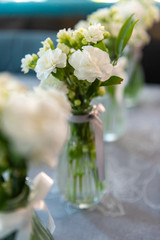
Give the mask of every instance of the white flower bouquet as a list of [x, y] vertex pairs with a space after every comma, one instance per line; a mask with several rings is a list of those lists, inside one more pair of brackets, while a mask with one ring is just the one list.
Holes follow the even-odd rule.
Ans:
[[65, 89], [66, 94], [70, 102], [73, 116], [70, 119], [70, 138], [66, 147], [66, 156], [61, 158], [59, 162], [59, 187], [64, 197], [73, 204], [80, 208], [87, 208], [98, 201], [105, 189], [104, 165], [103, 150], [102, 148], [103, 142], [102, 136], [100, 132], [102, 127], [98, 116], [99, 112], [103, 111], [102, 107], [94, 108], [91, 104], [92, 99], [105, 93], [104, 87], [109, 85], [120, 84], [123, 79], [118, 76], [113, 76], [114, 65], [116, 65], [117, 61], [126, 45], [132, 33], [135, 23], [131, 16], [124, 24], [120, 32], [112, 49], [108, 49], [104, 44], [104, 40], [110, 38], [110, 33], [106, 31], [101, 24], [96, 24], [90, 25], [87, 29], [81, 28], [74, 30], [69, 29], [60, 30], [57, 35], [57, 46], [55, 49], [51, 39], [47, 38], [43, 43], [43, 47], [39, 49], [38, 54], [28, 55], [22, 60], [22, 69], [26, 74], [31, 68], [35, 71], [38, 79], [42, 80], [42, 84], [46, 89], [44, 82], [52, 86], [57, 85], [61, 88]]
[[[45, 91], [37, 88], [36, 92], [26, 92], [24, 93], [16, 91], [17, 85], [13, 86], [13, 82], [9, 81], [4, 86], [4, 82], [0, 78], [0, 85], [3, 85], [3, 91], [0, 92], [0, 102], [4, 102], [0, 106], [0, 147], [1, 151], [0, 156], [0, 239], [3, 240], [36, 239], [53, 239], [51, 233], [42, 224], [37, 216], [34, 212], [35, 209], [45, 210], [45, 205], [43, 200], [48, 192], [52, 184], [52, 180], [47, 175], [43, 173], [37, 176], [33, 183], [30, 187], [26, 181], [28, 169], [34, 165], [38, 166], [41, 164], [53, 165], [66, 138], [67, 130], [67, 120], [70, 109], [69, 105], [64, 94], [56, 90]], [[54, 224], [53, 219], [49, 215], [51, 231], [54, 231]]]

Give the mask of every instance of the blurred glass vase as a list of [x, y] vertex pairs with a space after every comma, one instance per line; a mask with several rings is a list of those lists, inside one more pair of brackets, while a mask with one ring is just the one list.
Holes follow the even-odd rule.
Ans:
[[137, 105], [139, 103], [142, 90], [143, 90], [145, 79], [143, 69], [140, 61], [141, 59], [141, 50], [139, 49], [135, 49], [128, 53], [128, 62], [127, 71], [128, 79], [124, 92], [125, 99], [125, 103], [126, 107], [133, 107]]
[[102, 97], [97, 100], [102, 103], [105, 106], [106, 110], [104, 114], [102, 114], [101, 118], [103, 123], [104, 135], [104, 141], [107, 142], [112, 142], [117, 140], [125, 133], [126, 127], [126, 111], [124, 103], [124, 83], [121, 84], [116, 86], [110, 86], [106, 88], [106, 94]]
[[[11, 200], [7, 202], [7, 204], [3, 210], [0, 210], [0, 227], [1, 225], [0, 238], [2, 240], [15, 240], [22, 239], [22, 237], [27, 240], [53, 240], [53, 237], [50, 231], [51, 229], [52, 233], [54, 228], [55, 228], [53, 220], [50, 217], [49, 221], [50, 227], [49, 225], [50, 230], [43, 224], [37, 214], [33, 209], [35, 204], [37, 204], [37, 205], [36, 205], [38, 209], [44, 210], [42, 206], [44, 203], [42, 199], [41, 202], [41, 206], [39, 205], [38, 207], [38, 195], [36, 200], [35, 196], [30, 203], [28, 199], [28, 201], [27, 205], [23, 205], [26, 204], [26, 197], [27, 197], [29, 193], [33, 196], [33, 191], [31, 194], [31, 189], [26, 185], [23, 190], [18, 196]], [[42, 184], [43, 179], [41, 174], [39, 174], [39, 175], [36, 179], [36, 181]], [[37, 190], [35, 186], [34, 186], [36, 190]], [[48, 211], [47, 214], [49, 214]]]

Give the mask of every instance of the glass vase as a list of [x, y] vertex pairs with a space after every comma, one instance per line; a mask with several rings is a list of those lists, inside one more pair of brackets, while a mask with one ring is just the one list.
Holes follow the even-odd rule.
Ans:
[[[27, 201], [30, 192], [29, 182], [27, 179], [26, 183], [27, 182], [23, 188], [22, 192], [17, 196], [7, 201], [7, 203], [3, 207], [3, 209], [1, 204], [0, 216], [2, 219], [0, 219], [0, 226], [2, 220], [2, 225], [1, 227], [2, 233], [0, 231], [0, 240], [16, 240], [19, 232], [17, 231], [21, 231], [21, 230], [17, 224], [17, 226], [20, 230], [16, 230], [12, 232], [6, 236], [2, 237], [1, 238], [1, 234], [4, 235], [3, 231], [4, 232], [6, 228], [3, 229], [3, 214], [11, 214], [13, 217], [13, 213], [21, 219], [22, 225], [22, 230], [24, 230], [24, 235], [27, 235], [26, 229], [24, 229], [24, 225], [26, 214], [25, 218], [24, 216], [19, 214], [17, 215], [16, 211], [20, 211], [24, 212], [27, 208], [28, 200]], [[33, 209], [33, 212], [31, 216], [31, 225], [32, 229], [30, 234], [29, 232], [30, 238], [28, 239], [33, 240], [53, 240], [53, 238], [50, 232], [47, 227], [43, 224], [35, 211]], [[15, 225], [15, 222], [11, 225], [12, 217], [10, 217], [10, 221], [8, 226], [11, 227]], [[29, 211], [28, 216], [30, 216], [30, 212]], [[4, 219], [6, 223], [6, 216]], [[19, 221], [19, 218], [15, 220]], [[27, 209], [30, 211], [30, 208]], [[31, 180], [30, 184], [32, 184]], [[4, 225], [6, 225], [5, 222]], [[14, 217], [13, 220], [14, 222]]]
[[126, 130], [126, 109], [124, 103], [124, 84], [122, 83], [121, 85], [113, 86], [108, 87], [106, 90], [106, 94], [103, 100], [102, 103], [105, 102], [106, 111], [102, 116], [103, 125], [104, 129], [104, 141], [108, 142], [112, 142], [117, 140], [122, 136], [123, 136]]
[[[81, 209], [86, 209], [93, 206], [99, 202], [103, 196], [106, 190], [106, 179], [100, 180], [99, 178], [96, 147], [95, 140], [95, 132], [93, 129], [92, 123], [89, 119], [87, 122], [80, 123], [74, 122], [70, 122], [70, 129], [68, 141], [61, 156], [59, 160], [58, 169], [58, 183], [59, 189], [63, 197], [70, 203], [75, 207]], [[103, 134], [102, 136], [102, 140], [101, 144], [103, 144]]]
[[124, 90], [125, 103], [126, 107], [133, 107], [137, 105], [139, 103], [140, 99], [141, 93], [143, 89], [145, 81], [144, 72], [141, 63], [141, 50], [137, 50], [128, 54], [128, 65], [127, 70], [128, 76], [128, 80]]
[[103, 123], [104, 139], [105, 142], [113, 142], [117, 140], [122, 136], [123, 136], [126, 130], [127, 122], [126, 120], [127, 118], [126, 110], [124, 102], [124, 83], [122, 83], [122, 84], [114, 86], [110, 86], [106, 88], [106, 93], [104, 96], [100, 97], [97, 98], [96, 103], [102, 103], [106, 110], [101, 116], [101, 119]]
[[[30, 236], [30, 240], [53, 240], [53, 238], [49, 230], [45, 227], [44, 226], [39, 218], [36, 213], [34, 213], [32, 219], [32, 232]], [[17, 234], [19, 232], [14, 231], [16, 232], [14, 232], [7, 236], [1, 239], [2, 240], [16, 240]]]

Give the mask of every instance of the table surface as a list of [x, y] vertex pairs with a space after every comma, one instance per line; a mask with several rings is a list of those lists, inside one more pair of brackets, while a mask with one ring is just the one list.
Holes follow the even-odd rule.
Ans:
[[[69, 240], [73, 239], [80, 240], [160, 240], [160, 86], [156, 85], [149, 85], [144, 88], [140, 102], [137, 107], [127, 110], [128, 116], [128, 127], [124, 136], [116, 142], [105, 144], [105, 154], [108, 160], [109, 169], [113, 175], [110, 180], [110, 189], [104, 197], [103, 201], [94, 209], [90, 210], [84, 210], [80, 211], [73, 208], [63, 200], [59, 194], [56, 182], [46, 200], [48, 206], [55, 221], [56, 227], [54, 234], [55, 240]], [[31, 88], [39, 84], [38, 80], [32, 79], [28, 76], [21, 78], [19, 75], [19, 79]], [[55, 177], [55, 172], [48, 169], [44, 169], [51, 177]], [[36, 174], [36, 170], [29, 174], [33, 175]], [[124, 186], [127, 186], [126, 190], [124, 192]], [[116, 186], [119, 186], [118, 191]]]

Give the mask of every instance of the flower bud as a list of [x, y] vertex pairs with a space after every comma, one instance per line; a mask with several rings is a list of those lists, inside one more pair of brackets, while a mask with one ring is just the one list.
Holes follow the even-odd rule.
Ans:
[[99, 96], [104, 96], [106, 92], [105, 89], [105, 87], [101, 86], [100, 88], [99, 86], [98, 92], [97, 92]]
[[103, 33], [104, 38], [109, 38], [111, 34], [107, 31]]
[[87, 40], [84, 38], [82, 40], [82, 44], [84, 45], [88, 44]]
[[32, 54], [32, 60], [36, 62], [38, 60], [38, 56], [36, 54]]
[[77, 98], [74, 102], [75, 106], [80, 106], [81, 105], [81, 101], [78, 99]]
[[70, 90], [68, 95], [70, 99], [73, 99], [75, 96], [75, 92], [71, 91]]

